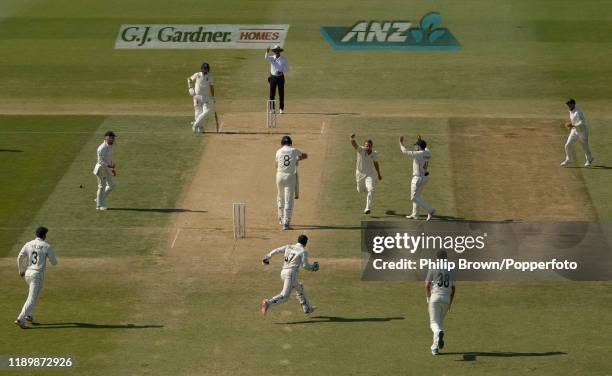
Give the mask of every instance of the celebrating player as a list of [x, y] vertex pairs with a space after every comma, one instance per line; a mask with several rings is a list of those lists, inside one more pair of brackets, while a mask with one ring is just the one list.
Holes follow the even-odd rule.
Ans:
[[359, 146], [355, 140], [355, 134], [351, 134], [350, 139], [350, 143], [357, 152], [356, 171], [357, 192], [367, 192], [366, 203], [364, 214], [370, 214], [372, 209], [376, 178], [382, 181], [378, 160], [378, 153], [373, 148], [373, 140], [366, 140], [363, 146]]
[[287, 135], [282, 138], [281, 143], [282, 147], [277, 150], [275, 158], [277, 169], [276, 179], [277, 189], [277, 197], [278, 219], [284, 231], [290, 229], [294, 199], [296, 194], [297, 172], [297, 165], [300, 160], [306, 159], [308, 155], [295, 148], [292, 147], [292, 138]]
[[308, 253], [305, 247], [308, 241], [308, 237], [302, 234], [298, 238], [298, 243], [294, 245], [286, 245], [273, 250], [264, 256], [262, 260], [263, 264], [268, 265], [272, 256], [279, 253], [284, 253], [284, 262], [281, 274], [281, 278], [283, 281], [283, 288], [281, 293], [269, 299], [264, 299], [261, 304], [261, 313], [265, 315], [271, 305], [283, 303], [287, 300], [292, 290], [295, 289], [297, 297], [305, 314], [310, 314], [317, 308], [310, 304], [305, 292], [303, 284], [298, 281], [300, 267], [310, 271], [315, 272], [319, 270], [319, 265], [317, 261], [312, 264], [308, 264]]
[[[42, 291], [45, 273], [46, 263], [47, 257], [52, 265], [56, 265], [57, 261], [53, 249], [50, 244], [45, 241], [48, 229], [44, 227], [40, 227], [36, 229], [36, 239], [29, 242], [24, 245], [19, 254], [17, 260], [19, 275], [24, 278], [29, 287], [29, 291], [27, 299], [15, 323], [18, 326], [23, 329], [27, 328], [27, 322], [34, 323], [33, 313], [38, 300]], [[27, 266], [23, 265], [27, 263]]]
[[207, 63], [203, 63], [201, 67], [201, 72], [197, 72], [188, 78], [187, 78], [189, 93], [193, 98], [195, 113], [195, 120], [191, 123], [193, 132], [196, 133], [203, 133], [206, 120], [211, 111], [209, 104], [209, 98], [213, 105], [216, 103], [213, 78], [210, 73], [210, 65]]
[[[431, 347], [431, 351], [432, 355], [439, 355], [439, 349], [444, 348], [444, 330], [443, 321], [450, 308], [454, 298], [455, 292], [455, 282], [452, 270], [442, 269], [430, 269], [425, 280], [426, 295], [430, 320], [430, 327], [433, 333], [433, 343]], [[437, 259], [447, 259], [446, 251], [442, 250], [437, 252]]]
[[116, 175], [115, 165], [112, 158], [114, 141], [116, 136], [113, 131], [106, 131], [103, 143], [97, 148], [97, 162], [92, 173], [97, 177], [98, 183], [98, 187], [96, 199], [96, 210], [107, 210], [105, 202], [106, 197], [115, 187], [115, 182], [114, 178]]
[[570, 131], [568, 138], [565, 145], [565, 151], [566, 155], [565, 159], [561, 164], [561, 166], [566, 166], [573, 163], [572, 149], [577, 141], [579, 140], [585, 153], [586, 161], [584, 165], [586, 167], [590, 167], [594, 159], [592, 155], [588, 140], [589, 134], [589, 130], [586, 123], [583, 112], [580, 109], [576, 107], [576, 103], [574, 99], [570, 99], [565, 103], [568, 107], [569, 111], [570, 122], [566, 123], [566, 126]]
[[413, 204], [412, 213], [406, 217], [410, 219], [418, 219], [418, 207], [421, 207], [427, 211], [427, 221], [430, 220], [435, 212], [435, 209], [428, 204], [421, 196], [422, 190], [428, 180], [428, 165], [432, 155], [428, 148], [425, 140], [423, 140], [419, 135], [416, 142], [414, 145], [415, 150], [413, 151], [406, 148], [403, 143], [404, 139], [404, 136], [400, 136], [399, 141], [402, 153], [413, 157], [413, 176], [411, 184], [411, 200]]

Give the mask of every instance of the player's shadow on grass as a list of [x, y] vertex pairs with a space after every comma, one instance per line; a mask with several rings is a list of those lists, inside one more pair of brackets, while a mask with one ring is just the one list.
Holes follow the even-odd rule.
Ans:
[[65, 329], [69, 328], [92, 329], [138, 329], [159, 328], [163, 328], [163, 325], [151, 324], [145, 324], [141, 325], [137, 324], [101, 324], [89, 323], [69, 322], [64, 323], [35, 323], [27, 329]]
[[[447, 215], [438, 215], [434, 214], [432, 221], [446, 221], [463, 222], [486, 223], [518, 223], [522, 220], [511, 219], [501, 220], [494, 220], [490, 221], [474, 219], [467, 219], [463, 217], [458, 217]], [[388, 210], [384, 213], [388, 216], [395, 217], [404, 218], [409, 214], [405, 213], [399, 213], [394, 210]], [[427, 216], [421, 215], [418, 220], [425, 220]], [[412, 220], [411, 218], [406, 220]]]
[[125, 211], [144, 212], [167, 213], [181, 213], [185, 212], [202, 213], [208, 212], [204, 210], [196, 210], [177, 208], [108, 208], [108, 210], [113, 211]]
[[0, 152], [4, 152], [19, 153], [23, 152], [23, 150], [13, 149], [0, 149]]
[[593, 165], [589, 167], [583, 166], [566, 166], [566, 168], [581, 169], [593, 169], [608, 170], [612, 169], [612, 167], [603, 165]]
[[365, 227], [358, 225], [293, 225], [291, 226], [295, 229], [304, 230], [356, 230], [365, 229]]
[[325, 115], [332, 116], [347, 115], [360, 116], [361, 114], [362, 113], [350, 112], [288, 112], [285, 114], [294, 115]]
[[486, 357], [531, 357], [552, 356], [567, 355], [566, 352], [555, 351], [553, 352], [441, 352], [440, 355], [470, 355]]
[[227, 131], [215, 132], [211, 131], [209, 132], [204, 132], [204, 134], [208, 134], [229, 135], [289, 135], [292, 133], [273, 131], [275, 132], [259, 132], [237, 131]]
[[275, 323], [278, 324], [288, 325], [303, 324], [332, 323], [343, 323], [366, 322], [386, 322], [396, 320], [404, 320], [406, 317], [373, 317], [351, 318], [340, 317], [330, 316], [313, 316], [310, 320], [298, 321], [287, 322], [281, 323]]

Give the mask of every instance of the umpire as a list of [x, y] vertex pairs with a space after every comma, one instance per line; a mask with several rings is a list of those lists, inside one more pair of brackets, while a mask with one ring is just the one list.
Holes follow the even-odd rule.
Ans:
[[[275, 100], [276, 89], [278, 88], [280, 113], [284, 114], [284, 95], [285, 75], [288, 71], [289, 67], [287, 57], [281, 56], [281, 52], [284, 51], [279, 45], [275, 45], [271, 48], [267, 48], [265, 56], [266, 60], [270, 62], [270, 75], [268, 79], [270, 90], [269, 100]], [[275, 54], [269, 55], [271, 50]]]

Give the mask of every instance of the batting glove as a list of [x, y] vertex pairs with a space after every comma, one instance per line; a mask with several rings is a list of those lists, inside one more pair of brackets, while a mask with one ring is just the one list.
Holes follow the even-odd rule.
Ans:
[[189, 89], [189, 93], [191, 97], [192, 95], [192, 97], [196, 95], [195, 90], [196, 89], [190, 88]]
[[269, 258], [268, 256], [264, 256], [262, 260], [262, 263], [265, 265], [269, 265], [270, 261], [269, 262]]
[[315, 261], [312, 266], [312, 271], [314, 272], [318, 271], [320, 267], [319, 268], [319, 263]]

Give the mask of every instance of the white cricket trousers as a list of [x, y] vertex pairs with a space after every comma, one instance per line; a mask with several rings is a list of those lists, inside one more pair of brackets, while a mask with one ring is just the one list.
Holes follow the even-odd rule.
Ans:
[[433, 350], [438, 348], [438, 336], [440, 332], [444, 330], [443, 321], [448, 311], [449, 304], [441, 302], [430, 302], [428, 306], [429, 315], [430, 319], [430, 327], [433, 333], [433, 342], [431, 348]]
[[366, 198], [366, 205], [365, 210], [372, 210], [373, 203], [373, 199], [375, 188], [376, 177], [368, 175], [361, 174], [357, 171], [356, 175], [357, 191], [361, 193], [366, 192], [367, 193]]
[[211, 109], [208, 104], [208, 103], [204, 101], [202, 95], [197, 95], [193, 97], [195, 114], [195, 120], [192, 129], [196, 132], [203, 133], [207, 117], [211, 113]]
[[277, 200], [278, 216], [284, 226], [289, 226], [292, 216], [296, 186], [296, 174], [281, 173], [277, 173], [276, 177], [277, 191]]
[[412, 215], [416, 216], [418, 213], [418, 208], [419, 206], [426, 210], [428, 213], [432, 213], [434, 210], [421, 196], [422, 191], [428, 180], [428, 176], [413, 176], [411, 184], [411, 200], [413, 204]]
[[25, 274], [25, 281], [29, 287], [29, 291], [27, 299], [18, 317], [18, 320], [22, 321], [28, 316], [32, 316], [36, 305], [42, 291], [44, 279], [44, 272], [28, 269]]
[[296, 296], [304, 312], [309, 312], [311, 307], [302, 283], [298, 282], [298, 278], [299, 274], [298, 270], [288, 269], [283, 269], [281, 273], [281, 279], [283, 282], [283, 289], [279, 294], [267, 300], [270, 305], [279, 304], [287, 301], [293, 289], [296, 289]]
[[589, 161], [592, 159], [592, 155], [590, 147], [588, 138], [589, 134], [588, 130], [580, 132], [576, 128], [572, 128], [569, 135], [565, 145], [566, 160], [573, 161], [572, 152], [574, 146], [576, 142], [580, 142], [584, 151], [586, 160]]
[[98, 207], [106, 206], [105, 201], [106, 196], [114, 189], [116, 184], [110, 168], [100, 166], [95, 174], [97, 178], [98, 182], [98, 188], [97, 192], [96, 201]]

